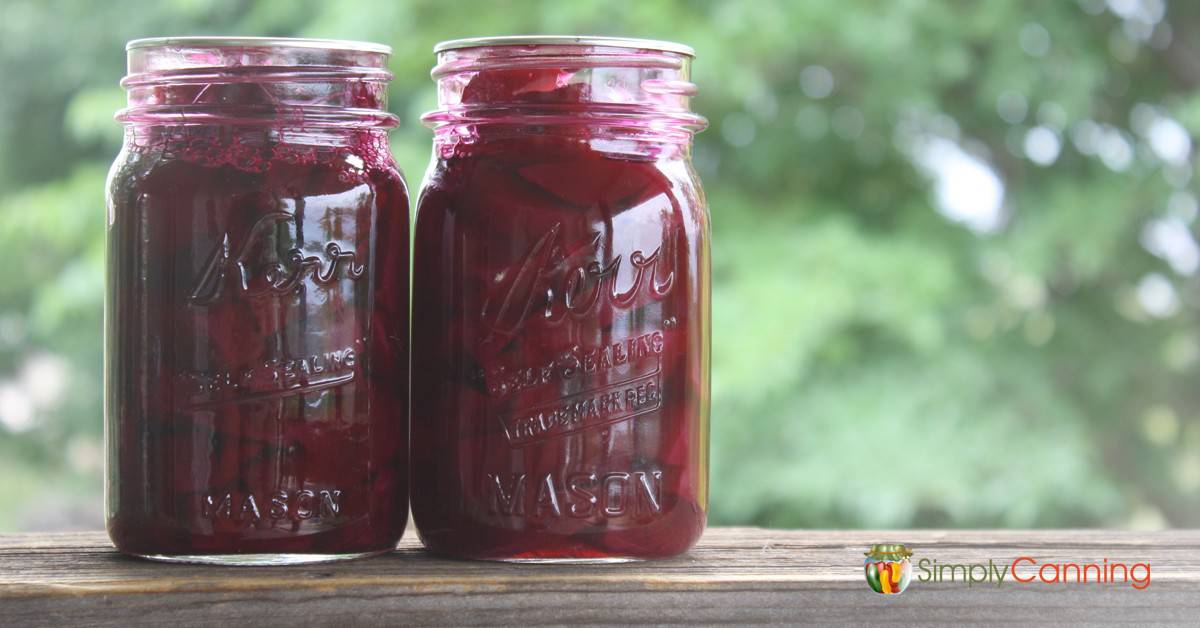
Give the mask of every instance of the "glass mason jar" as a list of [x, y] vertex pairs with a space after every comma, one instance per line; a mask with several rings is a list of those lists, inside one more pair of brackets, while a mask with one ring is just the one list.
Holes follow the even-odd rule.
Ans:
[[709, 383], [709, 219], [704, 197], [689, 158], [692, 134], [705, 126], [705, 120], [689, 111], [691, 48], [663, 42], [606, 38], [518, 37], [452, 41], [436, 47], [439, 109], [424, 118], [435, 131], [434, 154], [418, 200], [414, 243], [413, 386], [412, 469], [414, 521], [425, 545], [436, 553], [468, 558], [531, 562], [629, 560], [677, 555], [692, 546], [704, 529], [707, 506]]
[[133, 41], [128, 45], [128, 107], [116, 116], [126, 126], [124, 148], [110, 171], [107, 194], [106, 382], [107, 528], [119, 551], [162, 560], [239, 564], [274, 564], [338, 560], [394, 549], [407, 522], [408, 202], [404, 180], [390, 154], [386, 133], [398, 120], [386, 111], [387, 46], [319, 40], [247, 38], [168, 38]]

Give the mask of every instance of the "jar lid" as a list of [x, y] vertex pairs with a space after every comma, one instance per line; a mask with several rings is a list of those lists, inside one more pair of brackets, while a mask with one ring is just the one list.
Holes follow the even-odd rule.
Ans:
[[871, 548], [865, 555], [871, 558], [879, 558], [896, 560], [911, 557], [913, 552], [902, 544], [874, 544]]
[[371, 52], [391, 55], [392, 51], [391, 46], [369, 42], [345, 40], [302, 38], [258, 37], [185, 36], [184, 36], [182, 37], [159, 37], [136, 39], [127, 43], [126, 51], [144, 48], [159, 47], [228, 47], [305, 48]]
[[519, 35], [521, 36], [505, 36], [470, 38], [451, 40], [438, 43], [433, 50], [435, 54], [454, 49], [499, 46], [565, 45], [588, 46], [600, 46], [663, 51], [694, 57], [696, 52], [692, 47], [674, 42], [644, 39], [596, 36]]

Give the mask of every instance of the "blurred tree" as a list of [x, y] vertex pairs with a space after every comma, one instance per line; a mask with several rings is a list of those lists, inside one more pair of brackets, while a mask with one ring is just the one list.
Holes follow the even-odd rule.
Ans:
[[625, 35], [680, 40], [696, 46], [697, 107], [713, 124], [697, 141], [696, 156], [714, 211], [713, 521], [788, 526], [1200, 525], [1200, 394], [1190, 383], [1200, 374], [1194, 136], [1200, 129], [1200, 5], [1162, 0], [978, 3], [920, 1], [804, 3], [783, 0], [516, 2], [443, 3], [430, 0], [357, 2], [119, 1], [106, 4], [6, 0], [0, 7], [0, 72], [8, 88], [0, 104], [0, 260], [8, 273], [0, 288], [0, 500], [0, 528], [99, 522], [100, 354], [104, 169], [120, 145], [120, 128], [110, 117], [121, 104], [122, 44], [134, 37], [213, 33], [374, 39], [394, 46], [392, 105], [406, 123], [393, 135], [396, 154], [415, 185], [428, 157], [430, 134], [415, 121], [434, 104], [431, 46], [442, 38], [539, 32]]

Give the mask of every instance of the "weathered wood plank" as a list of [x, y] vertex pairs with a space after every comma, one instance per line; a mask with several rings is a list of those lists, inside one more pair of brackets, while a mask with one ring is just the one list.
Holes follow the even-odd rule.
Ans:
[[[688, 556], [665, 561], [617, 565], [513, 565], [442, 560], [425, 555], [411, 536], [391, 555], [341, 564], [274, 568], [228, 568], [156, 564], [116, 555], [102, 533], [0, 536], [0, 624], [206, 624], [237, 621], [273, 625], [301, 622], [308, 624], [520, 624], [776, 622], [821, 624], [874, 621], [936, 623], [988, 622], [1033, 623], [1134, 621], [1193, 624], [1200, 620], [1200, 531], [1128, 532], [1098, 531], [781, 531], [744, 528], [712, 529]], [[1031, 556], [1039, 562], [1150, 562], [1152, 584], [1142, 591], [1127, 584], [1020, 584], [1008, 580], [1002, 585], [915, 581], [902, 596], [879, 596], [868, 590], [862, 575], [863, 552], [871, 543], [904, 541], [916, 552], [912, 560], [935, 559], [940, 563], [1010, 563], [1018, 556]]]

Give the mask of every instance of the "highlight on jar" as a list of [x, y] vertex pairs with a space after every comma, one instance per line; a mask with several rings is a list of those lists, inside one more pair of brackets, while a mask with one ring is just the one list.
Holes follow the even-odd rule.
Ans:
[[445, 42], [435, 47], [438, 108], [423, 118], [434, 134], [433, 157], [417, 202], [414, 243], [413, 362], [412, 457], [414, 523], [425, 546], [437, 555], [517, 562], [614, 562], [675, 556], [688, 550], [704, 531], [708, 506], [708, 466], [710, 338], [710, 225], [705, 198], [691, 162], [691, 139], [707, 122], [690, 110], [692, 48], [667, 42], [610, 37], [485, 37]]
[[116, 116], [125, 126], [124, 146], [110, 171], [107, 193], [107, 274], [105, 340], [106, 521], [111, 540], [124, 553], [166, 561], [230, 564], [283, 564], [339, 560], [389, 552], [397, 546], [407, 519], [409, 248], [408, 196], [404, 180], [390, 152], [387, 135], [399, 119], [387, 111], [388, 47], [369, 43], [307, 39], [187, 37], [136, 40], [128, 44], [127, 106]]

